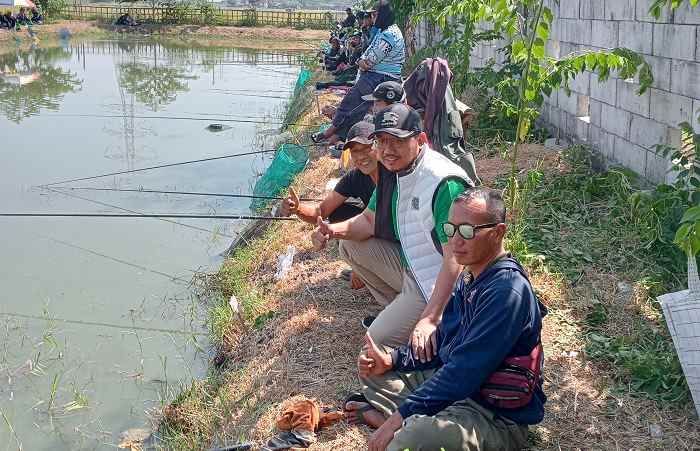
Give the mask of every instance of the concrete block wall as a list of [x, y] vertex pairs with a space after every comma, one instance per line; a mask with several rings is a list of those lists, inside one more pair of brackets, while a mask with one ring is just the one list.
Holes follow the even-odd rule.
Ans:
[[[570, 96], [562, 89], [548, 97], [542, 111], [541, 121], [557, 135], [591, 146], [599, 152], [609, 164], [625, 165], [653, 183], [672, 181], [668, 171], [670, 163], [653, 152], [656, 144], [680, 145], [679, 122], [690, 122], [699, 132], [697, 119], [700, 115], [700, 7], [690, 8], [687, 4], [674, 11], [664, 10], [658, 21], [647, 13], [652, 0], [546, 0], [554, 15], [550, 39], [547, 43], [548, 55], [558, 58], [577, 52], [625, 47], [640, 53], [650, 65], [655, 79], [653, 85], [641, 97], [637, 93], [639, 86], [635, 80], [623, 80], [613, 75], [602, 83], [594, 73], [583, 73], [570, 83]], [[492, 42], [477, 46], [471, 56], [471, 67], [482, 67], [492, 60], [498, 65], [504, 59], [497, 49], [503, 46], [503, 42]], [[439, 39], [439, 34], [432, 34], [432, 39]]]

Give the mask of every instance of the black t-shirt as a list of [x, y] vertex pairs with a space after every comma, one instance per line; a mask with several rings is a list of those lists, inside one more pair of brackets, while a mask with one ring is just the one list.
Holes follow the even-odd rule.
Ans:
[[371, 177], [363, 173], [358, 169], [352, 169], [341, 178], [336, 185], [334, 191], [345, 197], [360, 198], [366, 207], [375, 189], [375, 185]]

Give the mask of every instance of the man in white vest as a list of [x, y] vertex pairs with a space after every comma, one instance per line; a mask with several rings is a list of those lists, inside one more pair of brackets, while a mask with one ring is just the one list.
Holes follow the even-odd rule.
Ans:
[[448, 220], [449, 210], [453, 200], [473, 184], [463, 169], [429, 148], [419, 114], [405, 104], [396, 103], [376, 113], [374, 121], [375, 129], [373, 136], [378, 158], [381, 163], [379, 180], [375, 191], [363, 213], [346, 221], [329, 225], [319, 218], [312, 239], [316, 248], [321, 250], [332, 237], [340, 240], [340, 254], [347, 261], [375, 298], [384, 308], [377, 317], [363, 321], [375, 342], [390, 348], [395, 348], [409, 343], [421, 361], [430, 361], [436, 350], [435, 330], [462, 268], [454, 259], [441, 225]]

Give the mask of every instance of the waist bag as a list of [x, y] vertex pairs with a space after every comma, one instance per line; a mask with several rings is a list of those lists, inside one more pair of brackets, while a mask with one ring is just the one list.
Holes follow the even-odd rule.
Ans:
[[530, 403], [538, 384], [541, 383], [544, 358], [544, 353], [541, 343], [538, 343], [528, 356], [518, 356], [506, 358], [503, 363], [486, 381], [480, 389], [480, 394], [485, 401], [495, 407], [503, 409], [515, 409], [523, 407]]

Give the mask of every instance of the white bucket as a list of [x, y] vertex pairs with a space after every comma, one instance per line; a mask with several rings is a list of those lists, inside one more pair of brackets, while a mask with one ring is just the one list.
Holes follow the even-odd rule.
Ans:
[[688, 278], [689, 289], [663, 295], [657, 298], [661, 304], [668, 328], [671, 335], [691, 393], [698, 416], [700, 416], [700, 281], [695, 257], [688, 257]]

